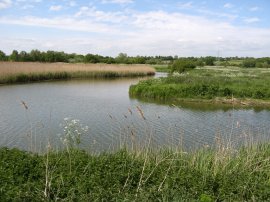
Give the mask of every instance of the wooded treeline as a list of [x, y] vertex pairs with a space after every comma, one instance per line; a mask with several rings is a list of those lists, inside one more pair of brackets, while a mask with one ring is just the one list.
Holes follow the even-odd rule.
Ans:
[[259, 58], [245, 57], [225, 57], [227, 58], [209, 56], [203, 57], [190, 57], [168, 56], [129, 56], [124, 53], [119, 53], [117, 57], [103, 56], [96, 54], [89, 54], [91, 53], [85, 55], [73, 53], [71, 54], [63, 52], [55, 51], [45, 51], [33, 50], [29, 52], [13, 50], [10, 55], [5, 54], [4, 52], [0, 50], [0, 61], [5, 61], [28, 62], [46, 62], [51, 63], [55, 62], [78, 63], [96, 63], [119, 64], [172, 64], [176, 61], [183, 61], [189, 66], [191, 64], [197, 66], [205, 66], [203, 65], [211, 66], [215, 65], [228, 66], [240, 66], [248, 68], [256, 67], [261, 68], [270, 68], [270, 57]]

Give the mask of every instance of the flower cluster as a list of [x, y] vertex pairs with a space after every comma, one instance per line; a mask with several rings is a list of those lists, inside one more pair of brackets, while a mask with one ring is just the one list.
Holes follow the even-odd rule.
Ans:
[[85, 134], [88, 130], [89, 129], [88, 126], [83, 126], [78, 119], [65, 118], [63, 123], [60, 124], [60, 125], [63, 129], [63, 134], [59, 134], [60, 138], [60, 139], [64, 145], [68, 148], [72, 148], [78, 146], [81, 142], [81, 136]]

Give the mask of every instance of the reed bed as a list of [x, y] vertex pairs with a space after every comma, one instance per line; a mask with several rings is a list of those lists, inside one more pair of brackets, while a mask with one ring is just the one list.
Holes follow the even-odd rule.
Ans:
[[44, 63], [22, 62], [0, 62], [0, 84], [13, 83], [19, 83], [39, 81], [48, 80], [67, 79], [88, 78], [102, 78], [125, 77], [144, 76], [151, 75], [155, 75], [155, 70], [151, 66], [143, 65], [133, 65], [95, 64], [80, 64], [58, 63]]

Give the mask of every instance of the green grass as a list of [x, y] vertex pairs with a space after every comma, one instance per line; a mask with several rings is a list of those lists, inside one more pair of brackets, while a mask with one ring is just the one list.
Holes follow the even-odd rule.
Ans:
[[170, 69], [168, 65], [152, 65], [153, 69], [154, 67], [157, 72], [162, 72], [169, 73], [170, 71]]
[[266, 69], [244, 69], [232, 67], [227, 68], [213, 67], [206, 67], [202, 68], [199, 68], [177, 76], [170, 76], [166, 78], [153, 79], [139, 82], [139, 84], [131, 86], [129, 92], [132, 97], [144, 98], [167, 101], [176, 100], [193, 100], [213, 100], [217, 101], [232, 100], [232, 97], [248, 103], [246, 104], [261, 105], [259, 104], [269, 105], [268, 101], [270, 100], [270, 70]]
[[107, 153], [92, 155], [80, 150], [63, 151], [59, 152], [54, 151], [41, 155], [26, 152], [15, 149], [0, 148], [0, 201], [116, 201], [268, 201], [270, 197], [270, 144], [259, 144], [239, 149], [238, 151], [221, 147], [214, 149], [204, 149], [190, 153], [166, 150], [158, 152], [145, 151], [133, 152], [124, 149], [112, 154]]

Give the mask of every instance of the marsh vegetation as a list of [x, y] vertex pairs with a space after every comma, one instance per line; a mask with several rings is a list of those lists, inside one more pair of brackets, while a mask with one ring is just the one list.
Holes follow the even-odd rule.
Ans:
[[52, 201], [58, 200], [73, 201], [155, 201], [247, 201], [267, 201], [270, 197], [270, 175], [269, 171], [270, 163], [270, 144], [248, 145], [238, 150], [217, 145], [217, 149], [203, 149], [195, 152], [187, 153], [181, 150], [165, 150], [154, 153], [147, 149], [135, 152], [123, 149], [115, 153], [90, 154], [76, 149], [71, 149], [67, 151], [60, 151], [48, 150], [46, 154], [39, 155], [14, 149], [0, 148], [0, 201], [8, 201], [12, 200], [21, 201], [41, 201], [45, 200]]
[[49, 80], [72, 79], [103, 78], [126, 77], [131, 77], [153, 75], [155, 74], [155, 70], [151, 67], [146, 65], [133, 65], [93, 64], [80, 64], [58, 63], [44, 63], [22, 62], [0, 62], [0, 84], [13, 83], [24, 83], [29, 82]]
[[188, 100], [192, 100], [196, 101], [203, 100], [207, 100], [212, 102], [240, 104], [241, 105], [250, 105], [254, 106], [258, 105], [269, 106], [270, 94], [269, 85], [270, 87], [270, 69], [263, 68], [257, 69], [252, 68], [205, 66], [207, 67], [188, 68], [179, 70], [181, 74], [177, 73], [165, 78], [153, 79], [145, 81], [142, 81], [138, 84], [130, 87], [130, 95], [137, 97], [154, 99], [167, 101]]
[[[130, 87], [130, 97], [167, 101], [171, 106], [147, 105], [125, 96], [130, 83], [118, 88], [109, 88], [115, 85], [96, 82], [86, 83], [82, 82], [82, 87], [78, 88], [78, 83], [61, 83], [30, 87], [35, 84], [14, 86], [1, 92], [2, 98], [0, 125], [2, 131], [10, 136], [7, 132], [17, 119], [21, 127], [30, 127], [30, 132], [22, 135], [17, 134], [11, 139], [7, 137], [1, 138], [7, 140], [9, 148], [4, 147], [0, 148], [0, 201], [152, 201], [267, 201], [270, 197], [270, 157], [268, 112], [260, 110], [258, 117], [255, 111], [235, 110], [234, 104], [269, 106], [270, 94], [269, 86], [270, 82], [269, 58], [258, 59], [246, 58], [237, 58], [217, 59], [213, 57], [195, 58], [157, 57], [129, 57], [125, 54], [120, 54], [115, 58], [88, 54], [84, 56], [80, 55], [49, 51], [45, 53], [36, 50], [29, 53], [14, 51], [9, 57], [0, 52], [0, 59], [7, 62], [0, 62], [0, 83], [21, 83], [46, 80], [64, 79], [120, 77], [154, 75], [154, 70], [173, 73], [170, 77], [145, 80]], [[182, 108], [171, 104], [181, 100], [202, 101], [233, 103], [233, 107], [223, 111], [218, 108], [213, 110], [198, 108]], [[59, 137], [52, 126], [67, 113], [83, 117], [84, 121], [92, 124], [89, 128], [82, 125], [76, 119], [62, 126], [63, 130]], [[43, 136], [50, 134], [64, 142], [63, 147], [55, 147], [56, 139], [46, 142], [45, 152], [36, 150], [37, 135]], [[50, 113], [50, 120], [47, 124], [51, 128], [42, 134], [36, 127], [34, 120], [42, 119], [36, 114], [42, 114], [43, 119], [45, 113]], [[125, 63], [156, 64], [152, 68], [147, 65], [123, 65], [87, 64], [100, 62], [109, 63]], [[16, 146], [15, 140], [29, 144], [28, 151], [10, 148]], [[22, 100], [18, 102], [18, 98], [24, 97], [31, 100], [30, 105]], [[59, 117], [51, 116], [52, 105]], [[24, 116], [19, 117], [22, 106], [25, 111]], [[185, 140], [195, 147], [185, 147]], [[87, 150], [79, 146], [85, 142]], [[14, 127], [13, 131], [23, 132]], [[118, 141], [114, 150], [114, 140]], [[40, 123], [44, 129], [46, 124]]]

